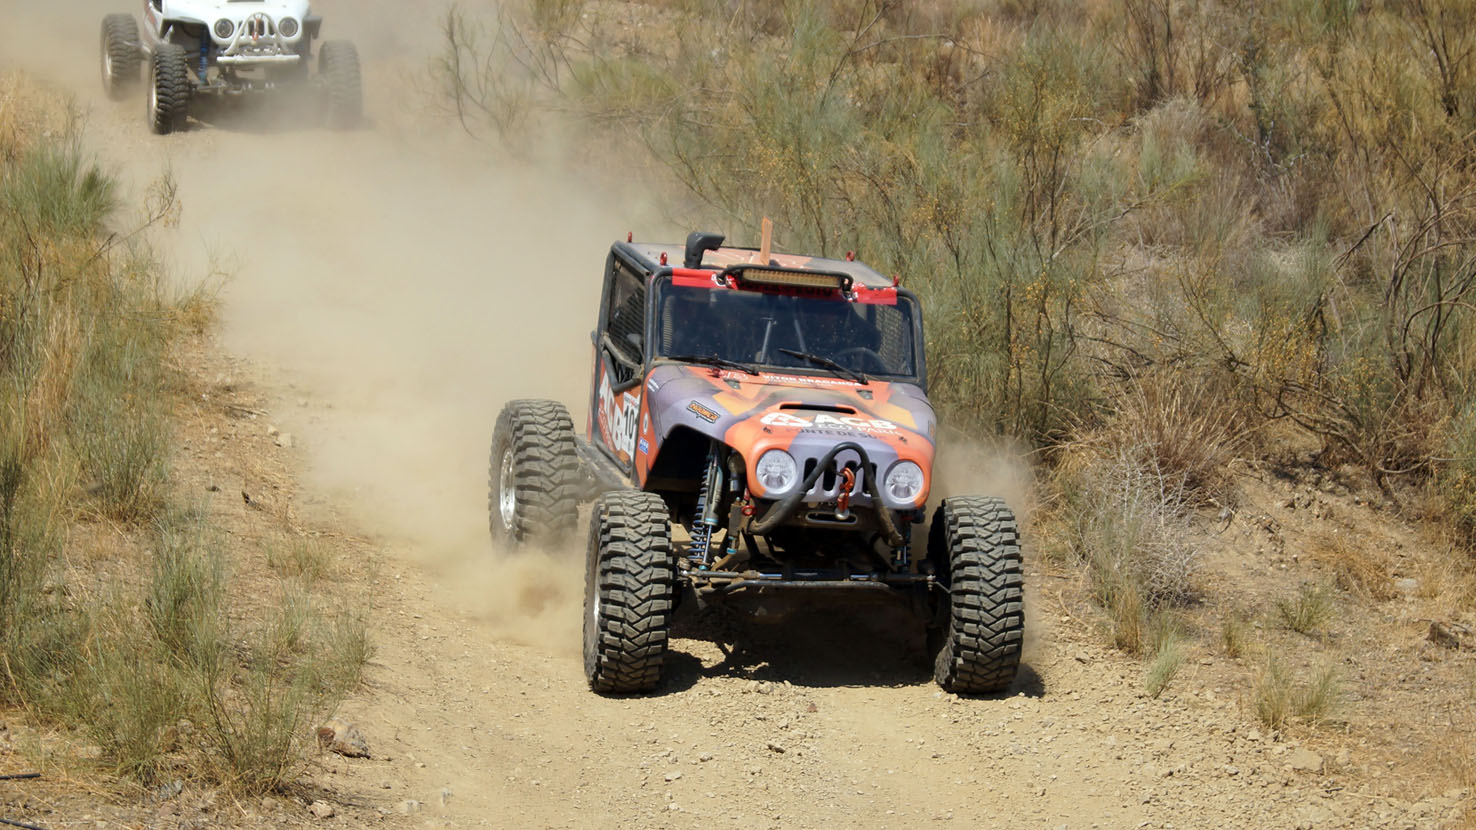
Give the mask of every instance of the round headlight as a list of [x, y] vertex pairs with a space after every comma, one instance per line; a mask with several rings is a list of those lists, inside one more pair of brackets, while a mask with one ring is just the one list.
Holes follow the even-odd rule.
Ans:
[[217, 21], [214, 25], [213, 30], [217, 38], [223, 40], [230, 38], [234, 32], [235, 26], [234, 22], [228, 19], [222, 18]]
[[755, 468], [758, 482], [768, 496], [781, 497], [790, 493], [799, 481], [797, 461], [785, 450], [773, 449], [761, 456]]
[[921, 467], [913, 461], [903, 460], [894, 465], [886, 476], [885, 488], [888, 496], [898, 505], [909, 505], [914, 504], [925, 487], [925, 476]]
[[299, 30], [299, 25], [297, 20], [291, 17], [287, 17], [280, 20], [277, 25], [279, 34], [284, 37], [290, 38], [295, 37]]

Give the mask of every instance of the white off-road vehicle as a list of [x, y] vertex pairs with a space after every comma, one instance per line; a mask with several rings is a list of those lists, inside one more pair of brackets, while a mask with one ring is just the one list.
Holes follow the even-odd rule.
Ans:
[[311, 13], [307, 0], [143, 0], [143, 29], [131, 14], [111, 14], [103, 19], [100, 42], [102, 84], [111, 98], [124, 98], [139, 81], [141, 65], [147, 90], [147, 117], [153, 132], [166, 135], [181, 124], [195, 96], [231, 96], [292, 86], [319, 88], [324, 95], [329, 123], [344, 128], [359, 120], [362, 106], [360, 71], [356, 49], [350, 41], [323, 41], [316, 50], [317, 77], [309, 72], [323, 19]]

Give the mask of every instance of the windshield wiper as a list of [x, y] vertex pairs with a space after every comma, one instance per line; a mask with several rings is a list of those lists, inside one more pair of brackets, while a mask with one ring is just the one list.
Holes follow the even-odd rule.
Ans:
[[815, 354], [780, 347], [778, 351], [787, 355], [809, 361], [815, 364], [831, 370], [839, 376], [856, 381], [861, 384], [869, 384], [867, 376], [861, 372], [849, 368], [829, 358]]
[[756, 376], [760, 374], [758, 370], [749, 364], [714, 356], [696, 355], [664, 355], [665, 359], [682, 362], [693, 363], [731, 369], [739, 371]]

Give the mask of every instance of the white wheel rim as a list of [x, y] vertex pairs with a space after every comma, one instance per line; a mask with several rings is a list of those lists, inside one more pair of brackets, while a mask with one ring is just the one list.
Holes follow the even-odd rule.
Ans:
[[158, 108], [158, 92], [157, 83], [150, 84], [149, 101], [149, 107], [151, 116], [157, 116], [159, 111]]
[[503, 454], [500, 465], [498, 498], [500, 515], [504, 528], [510, 532], [513, 528], [516, 510], [516, 495], [513, 469], [513, 454], [510, 446]]
[[106, 90], [111, 90], [113, 86], [113, 64], [110, 52], [105, 46], [102, 57], [103, 77], [103, 84]]

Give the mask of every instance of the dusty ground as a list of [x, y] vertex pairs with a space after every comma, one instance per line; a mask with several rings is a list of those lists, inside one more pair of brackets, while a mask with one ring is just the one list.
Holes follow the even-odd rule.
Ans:
[[[1031, 641], [1015, 693], [988, 700], [939, 694], [902, 618], [883, 609], [817, 611], [781, 627], [733, 629], [706, 619], [684, 619], [660, 694], [607, 700], [585, 690], [579, 659], [580, 550], [507, 556], [491, 550], [485, 534], [484, 457], [492, 419], [505, 398], [560, 397], [582, 418], [590, 324], [605, 247], [628, 230], [676, 238], [686, 231], [661, 225], [659, 208], [619, 187], [607, 171], [575, 169], [558, 158], [504, 159], [421, 111], [416, 83], [434, 41], [427, 24], [385, 27], [403, 3], [323, 1], [319, 10], [364, 50], [370, 125], [352, 134], [226, 115], [166, 139], [147, 136], [139, 102], [108, 104], [95, 91], [92, 30], [103, 6], [21, 2], [26, 38], [0, 37], [0, 67], [20, 66], [77, 93], [99, 153], [138, 192], [167, 169], [179, 183], [184, 223], [157, 237], [185, 284], [222, 269], [222, 332], [180, 358], [197, 385], [182, 415], [181, 475], [246, 548], [280, 532], [330, 539], [336, 555], [334, 590], [369, 613], [377, 649], [364, 690], [341, 713], [367, 733], [372, 759], [317, 758], [302, 793], [334, 804], [335, 817], [314, 819], [298, 795], [240, 803], [192, 788], [160, 804], [66, 781], [0, 783], [4, 815], [57, 828], [320, 825], [325, 827], [864, 826], [1192, 827], [1430, 827], [1459, 825], [1470, 798], [1435, 751], [1471, 727], [1472, 653], [1426, 643], [1430, 618], [1476, 624], [1427, 589], [1437, 580], [1420, 536], [1332, 483], [1248, 477], [1246, 501], [1224, 523], [1205, 522], [1211, 596], [1234, 598], [1194, 610], [1204, 635], [1191, 642], [1189, 662], [1162, 698], [1144, 696], [1141, 663], [1106, 650], [1073, 571], [1027, 550]], [[1229, 658], [1216, 641], [1216, 621], [1231, 605], [1250, 614], [1256, 639], [1301, 665], [1341, 660], [1349, 693], [1331, 725], [1272, 735], [1249, 712], [1254, 657]], [[1300, 580], [1332, 578], [1306, 551], [1336, 530], [1390, 555], [1389, 579], [1418, 576], [1426, 590], [1344, 601], [1337, 621], [1320, 641], [1273, 630], [1263, 610]], [[26, 740], [17, 734], [1, 771], [24, 764]], [[712, 641], [718, 631], [741, 642], [731, 658]]]

